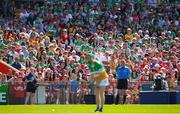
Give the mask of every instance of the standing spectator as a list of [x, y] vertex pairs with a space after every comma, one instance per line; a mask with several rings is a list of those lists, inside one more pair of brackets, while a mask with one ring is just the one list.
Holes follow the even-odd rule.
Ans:
[[[16, 82], [15, 83], [13, 86], [14, 91], [15, 93], [14, 92], [15, 96], [13, 97], [15, 97], [14, 101], [17, 101], [14, 103], [19, 104], [24, 104], [25, 90], [25, 83], [23, 81], [23, 77], [21, 76], [16, 77], [18, 76], [16, 76], [14, 77]], [[18, 75], [20, 75], [19, 73]]]
[[35, 102], [35, 94], [37, 87], [37, 78], [35, 74], [35, 70], [34, 72], [35, 69], [32, 67], [31, 66], [29, 74], [25, 77], [26, 83], [27, 81], [26, 91], [26, 95], [25, 104], [28, 104], [29, 98], [30, 100], [30, 104], [34, 104]]
[[29, 16], [29, 14], [26, 9], [23, 9], [21, 13], [20, 12], [20, 16], [21, 22], [25, 24]]
[[56, 76], [54, 80], [56, 81], [52, 84], [53, 98], [57, 99], [55, 100], [56, 102], [54, 103], [59, 104], [60, 92], [60, 88], [59, 77]]
[[177, 87], [180, 92], [180, 63], [178, 63], [177, 66], [176, 76], [177, 80]]
[[73, 72], [72, 70], [70, 84], [69, 83], [70, 88], [70, 100], [72, 104], [75, 104], [79, 102], [78, 99], [79, 101], [79, 89], [80, 83], [78, 77], [77, 79], [77, 75], [74, 70]]
[[13, 77], [13, 73], [11, 69], [8, 69], [7, 80], [11, 79]]
[[0, 84], [6, 82], [7, 82], [7, 78], [5, 74], [0, 72]]

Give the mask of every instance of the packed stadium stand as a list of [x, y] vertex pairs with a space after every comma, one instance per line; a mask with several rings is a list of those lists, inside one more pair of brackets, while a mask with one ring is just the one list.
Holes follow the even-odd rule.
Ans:
[[[86, 103], [89, 97], [93, 99], [94, 95], [93, 84], [88, 83], [90, 74], [86, 60], [86, 53], [94, 53], [94, 58], [103, 63], [109, 76], [110, 85], [106, 89], [106, 97], [113, 100], [117, 92], [116, 87], [117, 82], [116, 77], [116, 68], [121, 65], [121, 60], [126, 59], [126, 65], [133, 71], [129, 79], [129, 87], [127, 91], [127, 103], [140, 103], [140, 98], [144, 93], [140, 94], [141, 91], [153, 91], [176, 92], [180, 90], [180, 28], [179, 24], [180, 4], [179, 0], [1, 0], [0, 5], [0, 80], [0, 84], [4, 84], [0, 92], [8, 91], [8, 104], [28, 104], [27, 97], [30, 94], [26, 94], [27, 88], [32, 92], [35, 90], [35, 95], [36, 103], [49, 104], [53, 103], [60, 104], [69, 104]], [[29, 84], [28, 80], [32, 78], [36, 80]], [[148, 97], [142, 97], [143, 100]], [[167, 102], [164, 103], [170, 103], [169, 99]], [[91, 99], [90, 103], [94, 103]], [[113, 101], [108, 102], [113, 103]]]

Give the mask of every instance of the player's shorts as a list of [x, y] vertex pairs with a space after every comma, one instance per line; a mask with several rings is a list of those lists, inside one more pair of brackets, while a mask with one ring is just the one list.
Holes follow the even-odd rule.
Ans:
[[28, 82], [26, 88], [27, 93], [28, 92], [35, 93], [35, 92], [37, 88], [34, 83], [30, 82]]
[[107, 86], [109, 85], [109, 81], [108, 78], [106, 78], [100, 81], [101, 82], [96, 82], [96, 86], [98, 87], [98, 86], [102, 87]]
[[118, 79], [117, 88], [118, 89], [128, 89], [128, 80], [126, 79]]

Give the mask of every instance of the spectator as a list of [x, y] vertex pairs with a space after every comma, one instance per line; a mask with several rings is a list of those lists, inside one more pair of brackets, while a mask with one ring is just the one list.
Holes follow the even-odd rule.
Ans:
[[[154, 89], [155, 91], [164, 90], [168, 90], [168, 85], [166, 80], [162, 79], [161, 75], [157, 75], [156, 79], [155, 77], [154, 85]], [[169, 80], [168, 79], [168, 81], [169, 81]]]
[[77, 74], [74, 74], [77, 72], [73, 71], [72, 72], [71, 79], [69, 84], [70, 88], [70, 102], [71, 100], [72, 104], [74, 104], [78, 103], [80, 98], [79, 97], [80, 92], [79, 88], [80, 84], [79, 78], [77, 78]]
[[14, 100], [16, 104], [24, 104], [25, 90], [25, 84], [23, 82], [23, 78], [25, 77], [19, 76], [15, 76], [14, 79], [15, 77], [15, 82], [13, 86], [15, 93], [15, 97], [14, 95], [15, 99], [16, 100]]
[[26, 90], [26, 95], [25, 104], [28, 104], [29, 98], [30, 100], [30, 104], [34, 104], [35, 102], [35, 94], [37, 87], [37, 78], [34, 71], [35, 70], [32, 66], [30, 69], [29, 75], [28, 73], [26, 77], [25, 78], [25, 79], [27, 83]]
[[13, 73], [11, 69], [8, 69], [7, 80], [11, 79], [13, 77]]
[[58, 104], [59, 104], [60, 92], [61, 87], [60, 89], [59, 78], [57, 77], [55, 77], [55, 81], [52, 85], [53, 97], [54, 99], [55, 97], [55, 103]]
[[19, 62], [19, 58], [17, 57], [16, 56], [15, 61], [12, 65], [13, 67], [19, 70], [23, 67], [22, 66]]
[[132, 33], [132, 29], [130, 28], [127, 29], [127, 34], [125, 34], [125, 40], [128, 41], [132, 41], [133, 37]]

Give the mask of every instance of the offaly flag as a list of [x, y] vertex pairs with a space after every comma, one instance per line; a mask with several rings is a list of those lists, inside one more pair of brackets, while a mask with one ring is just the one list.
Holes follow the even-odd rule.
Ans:
[[15, 73], [20, 71], [18, 70], [5, 62], [1, 60], [0, 61], [0, 72], [5, 73], [3, 74], [8, 74], [9, 70], [10, 69], [11, 69], [13, 74], [15, 74]]

